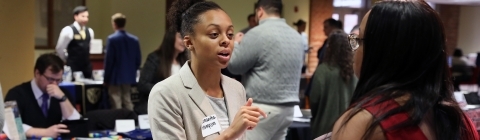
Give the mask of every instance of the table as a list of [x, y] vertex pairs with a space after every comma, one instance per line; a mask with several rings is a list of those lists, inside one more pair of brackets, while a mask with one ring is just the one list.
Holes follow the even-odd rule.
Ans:
[[[104, 87], [103, 83], [85, 83], [73, 82], [75, 83], [67, 82], [62, 82], [59, 86], [69, 91], [73, 98], [71, 102], [75, 104], [75, 108], [79, 111], [80, 114], [85, 115], [86, 112], [94, 110], [103, 109], [110, 109], [109, 97], [107, 88]], [[132, 89], [131, 99], [133, 103], [138, 102], [139, 98], [138, 89], [137, 91], [136, 85], [132, 85]]]
[[287, 133], [286, 140], [312, 140], [311, 130], [310, 127], [310, 123], [296, 122], [294, 121], [289, 127]]

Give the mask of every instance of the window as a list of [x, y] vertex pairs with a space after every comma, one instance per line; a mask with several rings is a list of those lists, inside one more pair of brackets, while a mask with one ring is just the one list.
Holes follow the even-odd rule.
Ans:
[[436, 8], [435, 4], [431, 2], [427, 2], [433, 9], [437, 9]]
[[335, 13], [333, 15], [332, 13], [332, 18], [336, 20], [339, 20], [339, 14]]
[[344, 19], [344, 31], [348, 33], [352, 30], [354, 26], [358, 24], [358, 15], [356, 14], [345, 14]]
[[333, 4], [335, 8], [336, 7], [342, 7], [357, 8], [362, 8], [362, 0], [334, 0]]

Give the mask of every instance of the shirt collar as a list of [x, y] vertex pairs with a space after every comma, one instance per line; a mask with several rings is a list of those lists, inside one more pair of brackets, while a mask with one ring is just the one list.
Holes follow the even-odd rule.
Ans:
[[[73, 24], [74, 26], [77, 30], [81, 30], [82, 28], [78, 22], [76, 20]], [[84, 28], [84, 27], [83, 26], [83, 28]]]
[[40, 97], [44, 94], [43, 93], [40, 89], [35, 81], [36, 81], [35, 78], [32, 80], [31, 81], [31, 85], [35, 98], [36, 99], [42, 98]]
[[273, 21], [278, 21], [285, 22], [285, 19], [284, 18], [274, 17], [268, 17], [270, 18], [266, 18], [259, 21], [259, 24], [262, 24], [266, 22]]
[[114, 32], [120, 33], [124, 33], [127, 32], [123, 29], [119, 29]]

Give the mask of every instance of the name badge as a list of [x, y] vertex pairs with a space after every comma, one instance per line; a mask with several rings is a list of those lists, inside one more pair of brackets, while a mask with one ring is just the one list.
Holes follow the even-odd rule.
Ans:
[[80, 35], [79, 34], [75, 34], [74, 37], [75, 40], [81, 40], [82, 39]]
[[203, 121], [201, 128], [202, 132], [202, 136], [205, 137], [210, 135], [221, 131], [221, 128], [218, 120], [216, 116], [217, 115], [212, 115], [204, 118]]

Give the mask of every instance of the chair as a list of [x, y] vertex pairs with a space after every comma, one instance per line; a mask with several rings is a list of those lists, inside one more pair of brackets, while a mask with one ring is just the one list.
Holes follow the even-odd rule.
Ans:
[[114, 130], [115, 128], [115, 121], [119, 119], [134, 119], [137, 126], [138, 121], [138, 117], [136, 113], [132, 111], [125, 109], [110, 109], [108, 110], [99, 110], [91, 111], [87, 113], [84, 116], [84, 118], [88, 118], [88, 130], [90, 131], [103, 130]]

